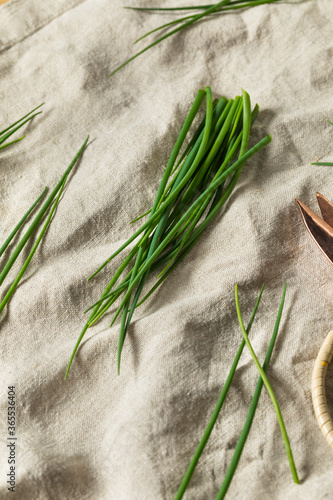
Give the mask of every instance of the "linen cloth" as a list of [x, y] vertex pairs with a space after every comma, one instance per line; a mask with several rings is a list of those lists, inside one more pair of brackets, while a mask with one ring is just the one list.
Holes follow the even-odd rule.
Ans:
[[[235, 310], [234, 285], [239, 284], [240, 303], [245, 323], [249, 319], [263, 282], [267, 284], [251, 334], [254, 349], [262, 363], [274, 325], [285, 279], [288, 284], [285, 308], [268, 375], [281, 407], [302, 485], [293, 484], [276, 416], [264, 388], [252, 428], [227, 498], [234, 499], [333, 499], [333, 456], [316, 423], [311, 400], [311, 374], [317, 353], [333, 321], [333, 270], [308, 236], [295, 205], [295, 196], [316, 210], [316, 190], [333, 200], [333, 174], [330, 168], [310, 166], [319, 157], [332, 162], [333, 129], [326, 120], [333, 119], [332, 70], [333, 38], [333, 3], [329, 0], [290, 1], [216, 16], [161, 43], [108, 80], [109, 72], [135, 52], [131, 42], [152, 28], [174, 19], [173, 14], [147, 14], [121, 9], [125, 5], [148, 6], [148, 1], [65, 0], [13, 0], [0, 7], [0, 39], [1, 123], [6, 126], [45, 100], [42, 114], [26, 127], [27, 138], [0, 154], [0, 233], [2, 242], [45, 185], [53, 188], [89, 132], [91, 140], [68, 184], [55, 217], [22, 282], [1, 317], [0, 498], [5, 499], [14, 494], [7, 490], [7, 387], [15, 384], [17, 403], [17, 466], [16, 499], [170, 500], [175, 495], [213, 411], [242, 338]], [[122, 256], [107, 266], [91, 283], [86, 280], [133, 232], [128, 222], [151, 206], [169, 155], [198, 89], [210, 84], [214, 96], [235, 97], [243, 87], [262, 108], [252, 133], [252, 143], [270, 132], [273, 142], [248, 162], [225, 210], [215, 219], [197, 245], [144, 306], [137, 310], [124, 345], [120, 377], [115, 370], [119, 321], [110, 329], [111, 313], [86, 333], [66, 382], [63, 377], [72, 350], [84, 323], [83, 311], [100, 296]], [[214, 499], [220, 487], [245, 420], [259, 375], [246, 348], [222, 411], [184, 497], [197, 500]], [[333, 408], [332, 366], [328, 373], [327, 391], [331, 412]], [[153, 6], [176, 6], [179, 2], [158, 0]], [[2, 288], [4, 293], [15, 274], [13, 270]], [[28, 252], [24, 251], [14, 270], [18, 270]]]

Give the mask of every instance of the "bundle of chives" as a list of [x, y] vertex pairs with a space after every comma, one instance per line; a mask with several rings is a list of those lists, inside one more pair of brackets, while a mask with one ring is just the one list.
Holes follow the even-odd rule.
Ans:
[[[68, 177], [71, 171], [84, 150], [90, 136], [88, 136], [57, 184], [46, 200], [33, 221], [4, 265], [0, 273], [0, 286], [2, 285], [7, 275], [21, 252], [30, 238], [36, 230], [44, 217], [51, 207], [48, 217], [34, 245], [16, 278], [0, 303], [0, 314], [16, 289], [33, 256], [39, 245], [50, 223], [55, 210], [59, 202], [60, 197]], [[1, 257], [18, 231], [22, 226], [27, 218], [39, 202], [46, 192], [46, 188], [29, 209], [0, 248], [0, 257]]]
[[[178, 490], [174, 500], [181, 500], [187, 488], [197, 464], [210, 436], [221, 410], [229, 389], [241, 355], [245, 345], [248, 341], [248, 334], [252, 325], [263, 291], [263, 285], [246, 332], [241, 319], [240, 320], [244, 337], [240, 346], [217, 404], [210, 421], [207, 427], [181, 484]], [[241, 435], [236, 446], [235, 451], [221, 487], [216, 497], [216, 500], [223, 500], [227, 492], [238, 464], [254, 418], [263, 385], [266, 381], [260, 376]], [[269, 365], [272, 353], [276, 340], [282, 314], [286, 290], [286, 285], [285, 285], [271, 340], [268, 348], [263, 367], [259, 372], [267, 378], [265, 374]], [[284, 443], [288, 443], [286, 449], [295, 483], [299, 483], [297, 474], [292, 455], [288, 437], [285, 428], [283, 434]], [[239, 318], [241, 318], [239, 307], [237, 291], [236, 286], [236, 307]], [[273, 390], [272, 393], [275, 400], [274, 406], [280, 411]]]
[[24, 125], [28, 122], [32, 120], [36, 115], [43, 113], [40, 111], [36, 113], [34, 112], [41, 107], [44, 103], [35, 108], [26, 115], [18, 120], [14, 123], [5, 129], [0, 132], [0, 150], [1, 150], [13, 144], [22, 140], [25, 136], [25, 135], [19, 138], [9, 142], [4, 142], [12, 135]]
[[[268, 135], [248, 151], [250, 129], [258, 114], [259, 109], [257, 104], [251, 114], [250, 96], [243, 90], [242, 95], [228, 101], [225, 97], [213, 102], [210, 87], [199, 91], [181, 131], [167, 165], [152, 208], [149, 212], [149, 218], [113, 255], [103, 263], [91, 277], [93, 277], [117, 255], [139, 236], [141, 236], [113, 276], [99, 300], [88, 309], [92, 311], [78, 339], [68, 365], [65, 377], [66, 378], [75, 354], [87, 329], [99, 320], [119, 297], [124, 294], [120, 304], [114, 316], [113, 323], [122, 311], [122, 316], [118, 347], [118, 373], [119, 373], [121, 353], [125, 337], [135, 308], [143, 303], [184, 258], [201, 236], [209, 223], [221, 209], [230, 196], [236, 184], [245, 162], [272, 140]], [[206, 112], [205, 119], [199, 126], [181, 157], [177, 160], [192, 123], [197, 114], [206, 95]], [[140, 296], [148, 275], [161, 268], [159, 280], [140, 302]], [[126, 267], [131, 267], [117, 288], [113, 288]]]
[[133, 60], [154, 46], [171, 36], [182, 30], [187, 28], [193, 24], [208, 16], [229, 11], [253, 7], [264, 4], [276, 3], [282, 0], [223, 0], [215, 4], [189, 7], [165, 8], [135, 7], [124, 7], [128, 9], [149, 12], [169, 11], [172, 12], [189, 10], [196, 11], [200, 10], [204, 11], [198, 14], [194, 13], [191, 15], [180, 18], [162, 25], [150, 31], [138, 39], [135, 43], [156, 32], [163, 29], [168, 29], [177, 24], [181, 24], [177, 28], [173, 29], [147, 46], [143, 49], [127, 60], [113, 71], [111, 72], [110, 77]]
[[[331, 162], [313, 162], [315, 163], [311, 163], [311, 165], [324, 166], [333, 166], [333, 163]], [[332, 122], [328, 120], [328, 123], [333, 126], [333, 123]]]

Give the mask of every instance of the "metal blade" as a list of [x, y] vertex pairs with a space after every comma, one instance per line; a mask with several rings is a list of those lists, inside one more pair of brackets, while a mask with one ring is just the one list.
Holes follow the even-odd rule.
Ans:
[[333, 228], [323, 220], [316, 214], [298, 199], [296, 199], [297, 205], [301, 213], [302, 218], [310, 234], [314, 240], [331, 264], [333, 264]]
[[317, 199], [324, 221], [332, 227], [333, 227], [333, 206], [322, 194], [318, 193], [317, 193]]

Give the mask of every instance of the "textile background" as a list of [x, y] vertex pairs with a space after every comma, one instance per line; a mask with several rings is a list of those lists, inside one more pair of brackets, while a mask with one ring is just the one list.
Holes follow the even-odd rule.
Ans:
[[[292, 1], [216, 16], [165, 41], [108, 79], [109, 72], [134, 52], [132, 42], [143, 33], [174, 18], [173, 14], [153, 15], [121, 9], [126, 4], [145, 6], [146, 1], [96, 0], [12, 0], [0, 7], [0, 121], [5, 126], [45, 100], [43, 111], [25, 130], [27, 138], [0, 154], [0, 234], [2, 242], [45, 185], [53, 187], [89, 133], [90, 142], [70, 180], [53, 221], [22, 282], [0, 319], [1, 390], [0, 395], [0, 499], [9, 497], [6, 484], [7, 386], [17, 386], [17, 500], [43, 499], [172, 500], [214, 409], [242, 337], [237, 320], [233, 286], [238, 283], [243, 316], [247, 323], [263, 281], [266, 287], [251, 336], [258, 358], [263, 361], [286, 279], [288, 286], [281, 327], [268, 374], [282, 410], [302, 484], [293, 484], [276, 416], [267, 392], [263, 390], [254, 423], [227, 498], [296, 500], [333, 498], [333, 455], [318, 428], [313, 411], [310, 391], [312, 367], [320, 347], [333, 322], [333, 270], [307, 235], [294, 201], [296, 196], [316, 211], [316, 190], [333, 200], [333, 170], [309, 165], [320, 157], [332, 162], [333, 128], [326, 122], [333, 119], [333, 3], [329, 0]], [[150, 207], [171, 150], [198, 89], [210, 84], [214, 96], [234, 97], [245, 88], [262, 109], [254, 128], [252, 142], [270, 133], [273, 142], [248, 162], [225, 210], [217, 217], [188, 256], [141, 309], [137, 310], [124, 347], [120, 377], [115, 371], [119, 321], [110, 329], [111, 313], [87, 333], [65, 382], [64, 375], [71, 352], [84, 323], [83, 310], [99, 297], [121, 256], [89, 284], [86, 279], [132, 232], [129, 222]], [[259, 374], [245, 349], [224, 407], [184, 498], [198, 500], [215, 499], [245, 420]], [[333, 380], [331, 367], [326, 385], [332, 411]], [[178, 5], [177, 0], [158, 0], [154, 6]], [[22, 265], [26, 250], [14, 269]], [[3, 286], [6, 291], [14, 271]]]

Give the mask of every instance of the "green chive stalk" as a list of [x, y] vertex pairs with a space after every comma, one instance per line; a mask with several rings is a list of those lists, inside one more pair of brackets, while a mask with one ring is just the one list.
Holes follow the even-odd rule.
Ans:
[[294, 481], [298, 485], [299, 481], [295, 465], [289, 440], [282, 415], [281, 411], [274, 392], [262, 367], [261, 366], [253, 349], [244, 326], [240, 309], [239, 305], [238, 292], [238, 287], [236, 284], [235, 289], [235, 297], [237, 314], [241, 330], [242, 330], [243, 336], [254, 362], [258, 370], [269, 395], [273, 404], [278, 420], [289, 463]]
[[[66, 372], [66, 379], [72, 362], [86, 331], [104, 316], [119, 297], [121, 302], [115, 312], [112, 323], [121, 315], [121, 320], [118, 347], [118, 373], [124, 343], [135, 309], [145, 301], [186, 256], [203, 234], [208, 225], [221, 210], [232, 194], [245, 163], [272, 140], [269, 135], [248, 149], [251, 128], [258, 115], [258, 105], [251, 111], [250, 96], [243, 90], [242, 95], [230, 100], [223, 98], [213, 101], [210, 88], [204, 90], [200, 90], [181, 131], [169, 160], [151, 210], [145, 212], [147, 219], [138, 230], [103, 263], [98, 268], [89, 279], [93, 278], [121, 252], [132, 244], [132, 248], [113, 275], [100, 298], [87, 308], [89, 316], [74, 347]], [[190, 129], [206, 96], [206, 109], [205, 118], [199, 121], [199, 125], [190, 138]], [[157, 271], [160, 273], [156, 284], [142, 297], [148, 278]], [[119, 282], [122, 273], [126, 274]]]
[[147, 12], [169, 11], [194, 10], [201, 10], [201, 13], [186, 16], [162, 25], [150, 31], [139, 38], [135, 43], [152, 34], [160, 30], [172, 27], [177, 24], [181, 24], [181, 25], [162, 36], [138, 52], [123, 63], [113, 71], [111, 72], [110, 77], [136, 58], [164, 40], [182, 30], [189, 28], [192, 24], [196, 23], [205, 17], [229, 11], [253, 7], [265, 4], [269, 4], [279, 2], [280, 0], [227, 0], [223, 0], [215, 4], [189, 7], [168, 8], [164, 9], [163, 8], [137, 7], [124, 7], [128, 9]]

